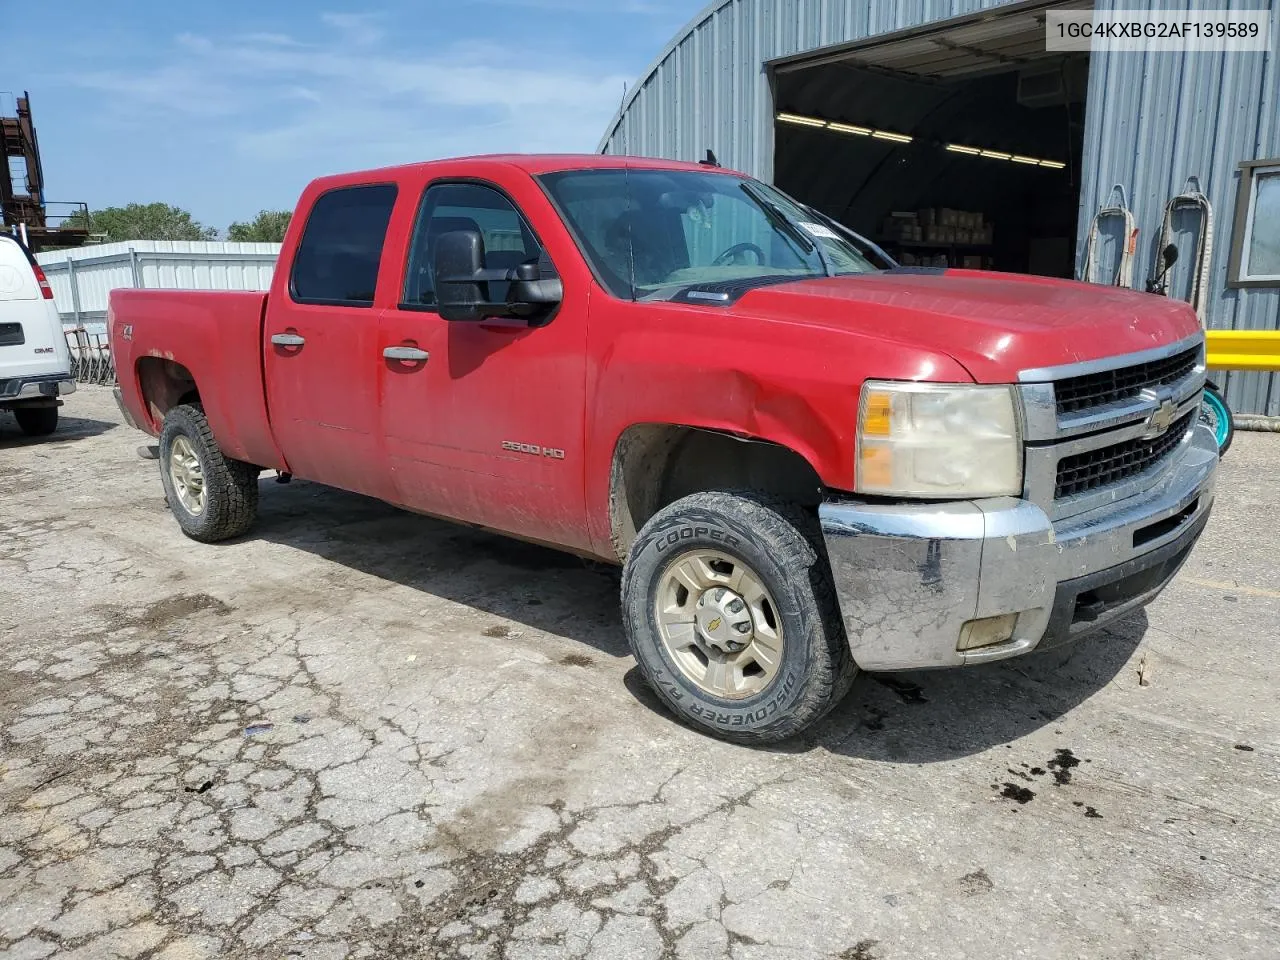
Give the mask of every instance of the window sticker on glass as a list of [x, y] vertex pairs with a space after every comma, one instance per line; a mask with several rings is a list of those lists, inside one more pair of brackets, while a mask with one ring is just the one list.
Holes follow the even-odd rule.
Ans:
[[799, 226], [813, 236], [825, 239], [839, 239], [838, 235], [829, 228], [824, 225], [817, 223], [805, 221], [800, 221]]

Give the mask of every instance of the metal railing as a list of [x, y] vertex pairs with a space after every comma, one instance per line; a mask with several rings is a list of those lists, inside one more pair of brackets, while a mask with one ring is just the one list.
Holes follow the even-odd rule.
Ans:
[[202, 249], [186, 251], [182, 242], [166, 244], [180, 249], [151, 250], [147, 241], [121, 249], [122, 244], [110, 244], [103, 248], [88, 247], [62, 255], [40, 257], [42, 267], [53, 286], [63, 324], [79, 326], [105, 323], [110, 289], [119, 288], [242, 290], [264, 290], [268, 288], [279, 245], [254, 244], [252, 252], [235, 248], [247, 245], [198, 242], [188, 245]]
[[90, 232], [91, 224], [87, 202], [59, 201], [46, 201], [44, 205], [45, 222], [48, 227], [63, 230], [81, 230], [86, 233]]
[[106, 333], [87, 331], [83, 326], [65, 331], [71, 358], [71, 374], [77, 382], [104, 385], [114, 385], [117, 381], [114, 362]]
[[1250, 330], [1217, 330], [1211, 329], [1206, 331], [1206, 360], [1208, 368], [1224, 370], [1280, 372], [1280, 331]]

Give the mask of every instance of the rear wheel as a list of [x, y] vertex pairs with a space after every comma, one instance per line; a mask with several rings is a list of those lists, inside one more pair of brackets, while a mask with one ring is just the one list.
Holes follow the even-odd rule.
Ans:
[[28, 436], [42, 436], [51, 434], [56, 430], [60, 413], [55, 405], [33, 406], [17, 407], [12, 410], [22, 432]]
[[664, 508], [647, 523], [631, 548], [623, 575], [623, 616], [630, 645], [646, 680], [681, 720], [719, 737], [745, 743], [770, 743], [798, 734], [826, 713], [846, 693], [855, 673], [824, 556], [818, 548], [816, 525], [801, 509], [751, 494], [710, 492], [691, 495]]
[[183, 404], [166, 413], [160, 437], [159, 457], [162, 482], [171, 511], [186, 535], [201, 542], [215, 542], [241, 535], [250, 528], [255, 518], [258, 500], [258, 467], [223, 456], [200, 405]]

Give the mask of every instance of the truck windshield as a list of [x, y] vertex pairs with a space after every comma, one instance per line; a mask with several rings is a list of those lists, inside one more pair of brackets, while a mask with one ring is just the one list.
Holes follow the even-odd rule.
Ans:
[[723, 173], [622, 168], [568, 171], [544, 175], [540, 179], [569, 225], [597, 277], [617, 298], [639, 300], [665, 300], [698, 288], [728, 283], [742, 287], [802, 278], [867, 273], [878, 268], [850, 241], [783, 193], [762, 182]]

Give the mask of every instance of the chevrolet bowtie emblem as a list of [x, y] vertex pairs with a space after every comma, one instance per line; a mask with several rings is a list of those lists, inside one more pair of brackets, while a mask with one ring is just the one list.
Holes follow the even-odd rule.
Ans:
[[1176, 417], [1177, 407], [1172, 400], [1166, 399], [1151, 415], [1147, 421], [1145, 434], [1149, 438], [1159, 437], [1164, 434], [1172, 425]]

